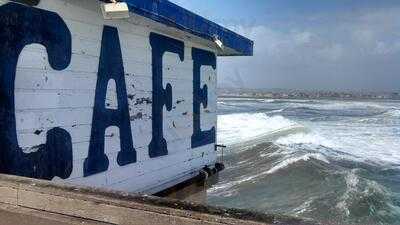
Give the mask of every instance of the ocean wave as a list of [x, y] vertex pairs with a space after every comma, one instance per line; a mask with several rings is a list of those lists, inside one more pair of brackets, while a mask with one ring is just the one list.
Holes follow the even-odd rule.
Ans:
[[265, 113], [267, 114], [271, 114], [280, 113], [284, 112], [285, 109], [278, 109], [276, 110], [272, 110]]
[[208, 194], [212, 194], [226, 197], [234, 195], [234, 194], [238, 192], [232, 187], [239, 185], [240, 185], [243, 183], [249, 182], [262, 175], [264, 174], [256, 174], [258, 175], [248, 176], [246, 175], [236, 180], [221, 184], [215, 185], [211, 188], [208, 189]]
[[236, 114], [220, 115], [218, 118], [218, 142], [229, 145], [244, 142], [279, 130], [292, 128], [293, 127], [300, 126], [299, 124], [284, 117], [279, 115], [273, 116], [269, 116], [265, 113], [242, 113], [240, 114]]
[[318, 146], [321, 146], [329, 148], [335, 148], [336, 144], [332, 141], [318, 134], [314, 133], [297, 133], [299, 134], [294, 134], [284, 137], [279, 138], [275, 143], [281, 145], [289, 146], [302, 144], [306, 144]]
[[[231, 203], [235, 202], [239, 206], [243, 206], [243, 202], [251, 198], [251, 207], [269, 211], [284, 206], [286, 211], [299, 216], [313, 218], [318, 218], [322, 221], [329, 222], [336, 221], [336, 218], [344, 224], [374, 224], [378, 221], [390, 222], [395, 225], [400, 214], [397, 214], [399, 208], [392, 200], [393, 193], [375, 179], [379, 180], [382, 167], [345, 159], [339, 159], [327, 154], [306, 148], [294, 150], [283, 147], [267, 149], [257, 145], [253, 149], [238, 154], [228, 159], [227, 168], [221, 175], [222, 182], [212, 187], [209, 191], [209, 196], [214, 199], [226, 199]], [[258, 157], [261, 153], [264, 157]]]
[[[269, 155], [269, 159], [261, 159], [267, 156], [261, 157], [260, 162], [254, 162], [251, 164], [259, 170], [253, 171], [252, 170], [253, 174], [246, 174], [228, 182], [219, 184], [214, 186], [208, 190], [210, 194], [218, 195], [223, 196], [232, 195], [236, 191], [235, 187], [239, 187], [245, 183], [257, 182], [256, 180], [262, 179], [266, 176], [272, 175], [278, 171], [285, 169], [291, 169], [291, 166], [301, 162], [302, 163], [306, 163], [311, 160], [315, 160], [329, 164], [329, 160], [322, 154], [318, 153], [309, 153], [299, 156], [281, 155], [285, 150], [279, 154], [273, 154]], [[233, 163], [235, 164], [227, 169], [231, 170], [241, 170], [241, 168], [249, 167], [248, 161], [241, 161]], [[276, 163], [268, 164], [272, 161], [276, 161]], [[258, 154], [255, 151], [254, 154]], [[280, 155], [280, 157], [276, 156]]]
[[361, 102], [349, 101], [329, 101], [328, 100], [329, 104], [325, 104], [319, 107], [323, 109], [337, 109], [341, 110], [352, 109], [379, 109], [381, 110], [386, 108], [378, 103], [365, 101], [365, 102], [359, 101]]
[[303, 106], [297, 106], [299, 107], [286, 108], [284, 112], [290, 115], [295, 116], [299, 116], [304, 115], [318, 117], [322, 116], [329, 117], [369, 117], [378, 116], [385, 113], [387, 109], [379, 108], [370, 108], [370, 109], [359, 107], [335, 108], [337, 107], [323, 107]]
[[286, 103], [291, 104], [326, 104], [323, 102], [318, 100], [296, 99], [266, 99], [269, 100], [273, 100], [272, 103], [277, 103], [282, 104]]
[[389, 109], [379, 114], [374, 117], [364, 117], [357, 120], [356, 122], [367, 124], [378, 124], [376, 123], [385, 124], [391, 124], [396, 125], [400, 123], [400, 109]]
[[390, 109], [392, 110], [388, 110], [385, 114], [385, 115], [393, 117], [400, 117], [400, 109]]
[[391, 166], [400, 162], [400, 157], [398, 154], [398, 149], [400, 148], [400, 144], [396, 138], [391, 136], [378, 136], [371, 134], [368, 128], [358, 127], [358, 130], [353, 131], [352, 135], [348, 135], [347, 131], [338, 131], [334, 134], [322, 132], [313, 131], [306, 133], [297, 133], [282, 137], [276, 140], [274, 143], [280, 146], [290, 149], [294, 152], [307, 150], [310, 151], [314, 151], [339, 160], [348, 160], [383, 166]]
[[322, 154], [314, 153], [308, 153], [310, 154], [306, 154], [299, 157], [288, 158], [280, 162], [273, 166], [273, 167], [263, 174], [272, 174], [276, 172], [300, 161], [307, 161], [311, 159], [313, 159], [321, 161], [326, 163], [329, 164], [329, 160], [324, 156]]
[[345, 213], [346, 217], [347, 216], [351, 215], [348, 207], [348, 203], [352, 195], [357, 192], [357, 186], [359, 183], [359, 177], [354, 173], [355, 169], [348, 172], [347, 173], [344, 179], [345, 180], [346, 188], [346, 189], [340, 200], [336, 205], [337, 208]]
[[274, 103], [278, 101], [274, 99], [260, 99], [262, 100], [257, 100], [264, 103]]
[[311, 197], [299, 206], [291, 210], [291, 213], [297, 216], [301, 216], [309, 212], [312, 212], [313, 209], [312, 206], [316, 198], [317, 197]]
[[[226, 169], [219, 175], [220, 182], [211, 188], [210, 194], [212, 201], [231, 207], [249, 208], [264, 211], [282, 213], [290, 212], [299, 216], [317, 219], [325, 224], [336, 222], [343, 224], [400, 224], [400, 193], [398, 183], [400, 176], [400, 156], [398, 152], [400, 145], [399, 139], [400, 109], [398, 103], [387, 102], [353, 102], [320, 101], [316, 103], [270, 101], [266, 102], [236, 103], [243, 108], [237, 111], [237, 106], [229, 108], [233, 114], [219, 116], [218, 130], [219, 142], [227, 144], [233, 143], [224, 158]], [[302, 130], [290, 130], [297, 126], [302, 126]], [[274, 139], [270, 138], [275, 132], [280, 133]], [[290, 132], [279, 132], [285, 129]], [[258, 138], [265, 142], [257, 142]]]
[[393, 198], [392, 194], [387, 188], [375, 181], [358, 176], [359, 169], [353, 169], [345, 172], [347, 173], [344, 178], [346, 186], [345, 191], [336, 204], [336, 208], [351, 220], [357, 220], [358, 215], [360, 214], [364, 216], [368, 215], [371, 220], [377, 220], [381, 223], [385, 221], [392, 223], [398, 219], [400, 215], [400, 207], [395, 205], [392, 200]]

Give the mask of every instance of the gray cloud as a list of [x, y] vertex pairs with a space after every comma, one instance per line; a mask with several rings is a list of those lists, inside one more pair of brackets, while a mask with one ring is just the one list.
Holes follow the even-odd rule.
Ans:
[[287, 22], [282, 22], [283, 30], [276, 26], [261, 25], [255, 26], [242, 25], [230, 26], [230, 28], [254, 40], [255, 44], [255, 53], [253, 57], [232, 57], [219, 59], [219, 86], [224, 87], [281, 88], [311, 89], [348, 90], [371, 90], [375, 91], [392, 90], [400, 90], [400, 22], [400, 8], [392, 8], [388, 9], [367, 9], [358, 11], [332, 14], [316, 14], [303, 19], [299, 22], [289, 26]]

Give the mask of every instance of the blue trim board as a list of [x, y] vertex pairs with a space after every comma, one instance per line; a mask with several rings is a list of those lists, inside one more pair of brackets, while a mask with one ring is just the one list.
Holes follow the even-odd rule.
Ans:
[[[230, 56], [234, 55], [243, 56], [253, 56], [253, 41], [246, 38], [217, 24], [206, 19], [167, 0], [121, 0], [127, 3], [131, 12], [137, 14], [168, 26], [174, 27], [185, 32], [187, 32], [196, 36], [212, 41], [214, 36], [216, 36], [223, 42], [225, 46], [236, 51], [236, 54], [226, 54]], [[101, 0], [99, 1], [110, 2], [106, 0]]]

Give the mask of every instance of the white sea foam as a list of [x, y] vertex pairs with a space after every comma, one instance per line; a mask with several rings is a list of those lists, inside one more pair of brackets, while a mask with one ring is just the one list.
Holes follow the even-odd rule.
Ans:
[[302, 156], [290, 158], [288, 158], [280, 162], [275, 165], [264, 174], [272, 174], [282, 169], [286, 168], [291, 165], [300, 161], [307, 161], [311, 159], [314, 159], [325, 162], [325, 163], [329, 163], [329, 161], [326, 157], [321, 154], [315, 153], [310, 153]]
[[299, 134], [294, 134], [284, 137], [279, 138], [276, 142], [277, 144], [284, 145], [290, 145], [305, 144], [309, 144], [318, 146], [322, 146], [326, 147], [331, 148], [335, 147], [335, 143], [332, 141], [318, 134], [314, 133], [297, 133]]
[[384, 109], [385, 107], [379, 104], [372, 102], [363, 102], [343, 101], [332, 101], [326, 100], [328, 101], [321, 101], [327, 104], [316, 105], [318, 106], [312, 106], [319, 109], [332, 110], [341, 110], [354, 109], [367, 108], [372, 109], [370, 108], [380, 109]]
[[400, 117], [400, 109], [391, 109], [393, 110], [389, 110], [386, 114], [393, 117]]
[[[380, 184], [375, 181], [361, 178], [356, 174], [359, 169], [354, 169], [346, 172], [345, 180], [346, 184], [346, 189], [344, 193], [340, 198], [340, 201], [336, 204], [336, 208], [342, 211], [346, 216], [350, 216], [350, 211], [351, 205], [357, 204], [360, 200], [362, 201], [369, 198], [377, 198], [381, 197], [384, 198], [390, 195], [386, 188]], [[389, 202], [384, 202], [389, 208], [393, 208], [398, 207], [393, 205]], [[379, 200], [383, 203], [383, 199], [375, 199]], [[378, 207], [381, 207], [380, 202]], [[373, 202], [370, 203], [373, 204]], [[373, 209], [373, 207], [370, 208]]]
[[268, 103], [273, 103], [277, 101], [274, 99], [262, 99], [261, 102]]
[[228, 145], [242, 142], [250, 140], [253, 138], [287, 128], [299, 125], [292, 121], [281, 116], [269, 116], [264, 113], [243, 113], [239, 114], [220, 115], [218, 118], [218, 141]]
[[348, 173], [348, 174], [345, 178], [346, 183], [348, 188], [352, 190], [357, 186], [359, 182], [359, 178], [358, 177], [354, 172], [353, 170], [352, 172]]
[[350, 199], [353, 193], [357, 192], [357, 185], [359, 184], [359, 180], [358, 176], [355, 173], [356, 170], [352, 170], [348, 172], [347, 173], [345, 177], [346, 186], [346, 190], [344, 194], [342, 195], [341, 199], [342, 200], [337, 203], [336, 207], [340, 210], [344, 212], [346, 216], [349, 216], [350, 212], [348, 208], [348, 203], [347, 203]]
[[316, 198], [312, 197], [310, 199], [306, 201], [298, 207], [296, 207], [296, 208], [292, 210], [293, 214], [298, 216], [304, 213], [305, 213], [310, 210], [310, 208], [315, 199]]
[[284, 111], [284, 109], [280, 109], [276, 110], [272, 110], [268, 112], [265, 113], [269, 114], [280, 113]]
[[256, 174], [258, 175], [250, 176], [246, 176], [248, 175], [243, 176], [236, 180], [225, 183], [220, 184], [216, 185], [209, 189], [208, 188], [208, 193], [217, 195], [226, 196], [230, 196], [234, 193], [232, 189], [234, 186], [239, 185], [243, 183], [248, 182], [261, 175], [262, 174]]
[[308, 149], [321, 152], [322, 151], [326, 151], [326, 148], [331, 149], [337, 152], [347, 153], [345, 154], [334, 154], [334, 152], [329, 152], [331, 153], [330, 157], [337, 157], [366, 162], [367, 161], [382, 164], [396, 164], [400, 162], [400, 156], [398, 153], [398, 149], [400, 149], [400, 143], [399, 138], [392, 134], [392, 128], [388, 128], [375, 125], [367, 125], [352, 123], [342, 123], [338, 122], [334, 125], [320, 123], [308, 124], [310, 128], [311, 132], [307, 133], [299, 133], [279, 138], [275, 143], [279, 145], [287, 146], [295, 149], [299, 148], [302, 149], [306, 146]]

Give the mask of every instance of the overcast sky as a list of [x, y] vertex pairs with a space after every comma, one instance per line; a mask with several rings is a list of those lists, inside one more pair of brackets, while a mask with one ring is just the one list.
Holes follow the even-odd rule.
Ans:
[[307, 89], [353, 90], [386, 91], [400, 91], [400, 1], [396, 0], [282, 0], [171, 0], [179, 5], [184, 7], [233, 30], [255, 41], [254, 57], [219, 57], [219, 86], [223, 87]]

